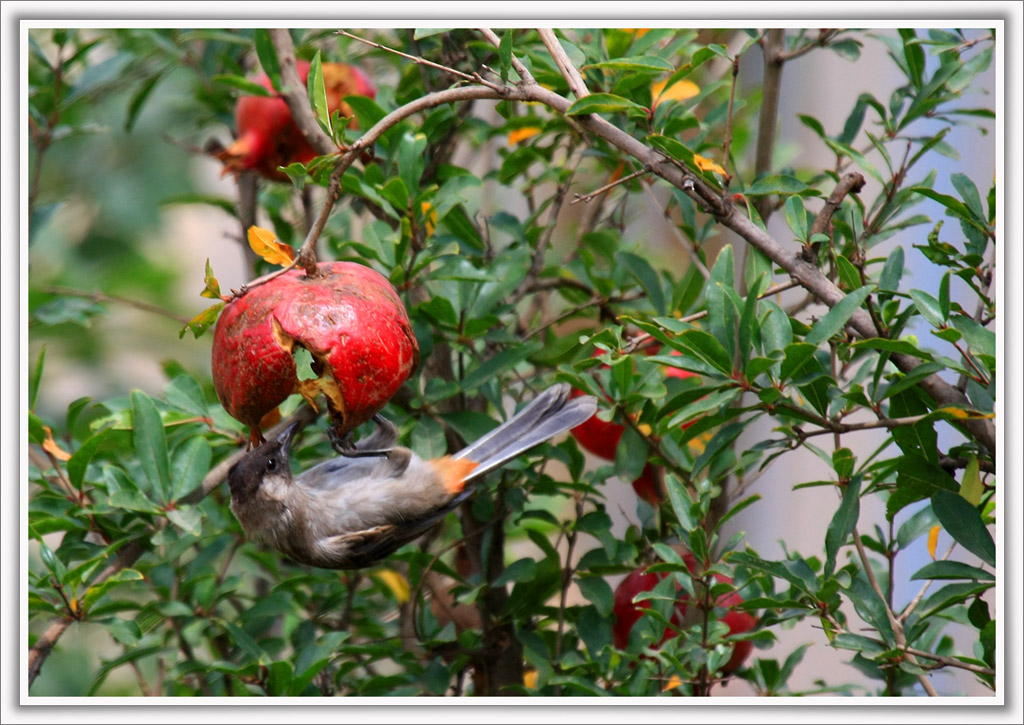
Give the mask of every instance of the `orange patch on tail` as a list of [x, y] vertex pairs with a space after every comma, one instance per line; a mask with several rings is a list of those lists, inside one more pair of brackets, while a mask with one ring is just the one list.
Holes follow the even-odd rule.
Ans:
[[463, 490], [466, 477], [477, 467], [478, 463], [468, 459], [457, 459], [450, 456], [446, 456], [429, 461], [440, 478], [446, 492], [452, 495], [459, 493]]

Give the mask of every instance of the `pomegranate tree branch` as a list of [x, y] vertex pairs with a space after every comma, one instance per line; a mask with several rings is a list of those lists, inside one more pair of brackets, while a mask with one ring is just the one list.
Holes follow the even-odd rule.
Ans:
[[[755, 179], [769, 175], [771, 171], [777, 126], [785, 45], [785, 29], [770, 29], [764, 35], [762, 43], [764, 68], [762, 82], [762, 100], [758, 126], [758, 132], [755, 157]], [[755, 207], [766, 223], [771, 212], [771, 196], [764, 196], [755, 201]]]
[[578, 193], [574, 194], [574, 199], [569, 205], [573, 205], [579, 202], [589, 203], [593, 199], [619, 185], [627, 183], [632, 180], [649, 172], [647, 168], [643, 168], [626, 176], [620, 178], [595, 190], [595, 191], [582, 195]]
[[327, 155], [337, 152], [337, 146], [319, 125], [312, 110], [306, 88], [299, 77], [294, 47], [289, 30], [285, 28], [273, 28], [268, 30], [278, 57], [281, 81], [281, 96], [288, 106], [294, 120], [306, 139], [319, 155]]
[[578, 100], [590, 94], [590, 93], [582, 76], [571, 60], [559, 41], [553, 29], [538, 28], [538, 32], [544, 44], [551, 55], [561, 73], [567, 82], [570, 89]]
[[856, 173], [849, 173], [842, 178], [828, 198], [813, 222], [808, 236], [812, 237], [816, 234], [822, 234], [826, 233], [834, 213], [840, 207], [842, 202], [849, 193], [859, 193], [865, 183], [863, 175]]

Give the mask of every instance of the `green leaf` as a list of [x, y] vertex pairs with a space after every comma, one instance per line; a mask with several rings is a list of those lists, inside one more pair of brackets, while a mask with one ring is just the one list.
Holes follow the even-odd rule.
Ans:
[[929, 498], [939, 490], [957, 491], [957, 484], [953, 478], [935, 463], [919, 455], [904, 455], [897, 462], [897, 489], [891, 494], [887, 504], [887, 517], [891, 520], [900, 509], [921, 499]]
[[422, 133], [404, 133], [401, 138], [398, 150], [398, 165], [400, 178], [405, 184], [407, 190], [416, 190], [420, 188], [425, 160], [424, 154], [427, 143], [427, 137]]
[[808, 361], [812, 360], [817, 349], [816, 345], [805, 342], [798, 342], [787, 345], [784, 350], [784, 357], [781, 364], [779, 377], [780, 381], [784, 381], [794, 378], [799, 377], [801, 373]]
[[325, 82], [322, 71], [320, 52], [317, 51], [312, 61], [307, 79], [307, 92], [314, 113], [320, 126], [329, 137], [333, 138], [334, 136], [326, 94]]
[[736, 312], [724, 288], [732, 288], [734, 281], [734, 254], [732, 245], [726, 245], [720, 251], [711, 272], [706, 289], [706, 304], [708, 315], [708, 326], [712, 335], [716, 338], [722, 348], [727, 351], [728, 369], [731, 373], [734, 344], [736, 339]]
[[174, 479], [171, 491], [171, 499], [176, 500], [199, 487], [209, 470], [212, 457], [212, 450], [210, 444], [203, 437], [195, 436], [178, 447], [173, 458]]
[[860, 488], [861, 476], [852, 478], [845, 488], [842, 500], [829, 525], [825, 536], [826, 560], [824, 574], [827, 579], [835, 573], [836, 559], [839, 549], [844, 545], [856, 526], [859, 519]]
[[768, 561], [748, 552], [735, 552], [728, 555], [729, 562], [765, 572], [777, 578], [787, 581], [797, 589], [810, 596], [815, 596], [818, 587], [817, 579], [805, 562], [801, 561], [776, 562]]
[[855, 342], [850, 345], [851, 349], [857, 350], [864, 349], [870, 349], [907, 354], [928, 361], [933, 359], [931, 354], [924, 351], [908, 340], [903, 339], [897, 340], [893, 340], [885, 338], [869, 338]]
[[954, 327], [964, 336], [970, 349], [977, 353], [994, 356], [996, 352], [996, 337], [994, 332], [984, 327], [980, 323], [965, 315], [954, 315], [951, 320]]
[[996, 552], [994, 540], [986, 527], [978, 510], [959, 494], [944, 490], [939, 490], [932, 494], [931, 499], [932, 508], [942, 527], [963, 547], [980, 558], [984, 563], [994, 567]]
[[697, 524], [690, 513], [693, 503], [688, 492], [683, 484], [674, 473], [665, 473], [665, 484], [668, 496], [680, 526], [684, 532], [690, 532]]
[[67, 463], [67, 471], [70, 482], [77, 489], [81, 491], [88, 464], [105, 441], [111, 429], [107, 428], [87, 438], [71, 456]]
[[510, 563], [493, 582], [492, 586], [499, 587], [512, 583], [524, 581], [530, 581], [536, 577], [537, 570], [536, 561], [532, 558], [527, 557], [518, 559]]
[[963, 579], [981, 581], [995, 581], [995, 575], [979, 568], [955, 561], [936, 561], [925, 565], [911, 576], [911, 580], [934, 580]]
[[970, 209], [965, 204], [954, 197], [940, 193], [928, 187], [917, 186], [910, 189], [936, 201], [946, 208], [952, 215], [960, 219], [981, 231], [987, 235], [991, 233], [986, 224], [983, 220], [985, 217], [975, 218]]
[[835, 260], [837, 264], [837, 270], [842, 284], [849, 290], [856, 289], [861, 286], [861, 279], [859, 271], [845, 256], [840, 255], [836, 255]]
[[[631, 427], [626, 426], [624, 429], [614, 454], [615, 467], [616, 475], [627, 481], [633, 481], [640, 477], [646, 462], [646, 457], [642, 455], [637, 455], [637, 452], [645, 450], [646, 445], [642, 437]], [[627, 366], [619, 366], [620, 369], [626, 370]]]
[[861, 618], [876, 629], [886, 643], [893, 644], [893, 632], [887, 613], [887, 607], [885, 602], [865, 578], [858, 577], [853, 579], [850, 585], [846, 590], [850, 600]]
[[466, 376], [460, 383], [460, 388], [466, 392], [474, 390], [497, 375], [517, 365], [544, 346], [536, 341], [531, 342], [520, 346], [505, 349], [486, 361], [470, 372]]
[[158, 83], [165, 77], [165, 73], [162, 71], [154, 74], [142, 83], [136, 90], [129, 101], [128, 108], [124, 125], [124, 133], [130, 134], [146, 101]]
[[762, 178], [756, 181], [742, 193], [747, 196], [761, 196], [773, 194], [786, 195], [803, 195], [808, 192], [815, 194], [819, 193], [793, 175], [777, 175]]
[[869, 658], [887, 652], [888, 648], [877, 641], [865, 636], [846, 632], [838, 634], [834, 637], [831, 644], [836, 648], [857, 651], [862, 653]]
[[130, 395], [132, 416], [132, 435], [134, 447], [140, 463], [152, 490], [156, 492], [163, 503], [169, 502], [169, 494], [171, 490], [170, 466], [165, 433], [160, 415], [151, 398], [139, 390], [133, 390]]
[[[689, 330], [677, 336], [676, 340], [690, 355], [711, 365], [719, 371], [728, 375], [732, 373], [732, 356], [719, 342], [714, 336], [702, 330]], [[679, 367], [679, 356], [659, 355], [650, 358], [666, 365]]]
[[966, 206], [973, 216], [980, 221], [984, 221], [986, 217], [978, 190], [973, 181], [967, 175], [960, 173], [955, 173], [950, 177], [954, 187], [960, 195]]
[[453, 30], [453, 28], [416, 28], [414, 32], [414, 39], [419, 40], [430, 37], [449, 32]]
[[664, 59], [654, 56], [632, 56], [616, 58], [611, 60], [585, 65], [581, 70], [593, 68], [626, 71], [636, 73], [656, 73], [671, 72], [675, 70], [673, 65]]
[[273, 97], [274, 94], [259, 83], [237, 75], [217, 74], [212, 76], [210, 80], [215, 83], [235, 88], [240, 90], [249, 95], [264, 97]]
[[509, 72], [511, 68], [511, 63], [513, 51], [513, 39], [514, 29], [507, 29], [503, 35], [499, 44], [499, 52], [500, 74], [503, 84], [507, 81]]
[[701, 416], [710, 411], [715, 411], [729, 404], [743, 393], [739, 387], [727, 387], [693, 401], [677, 412], [666, 424], [667, 429], [672, 429], [684, 422]]
[[380, 189], [381, 196], [385, 199], [399, 212], [404, 212], [410, 208], [409, 192], [404, 181], [398, 177], [393, 177], [384, 185]]
[[268, 29], [256, 28], [253, 32], [254, 43], [258, 58], [263, 69], [271, 81], [273, 88], [280, 93], [281, 88], [280, 77], [280, 67], [279, 60]]
[[915, 303], [918, 310], [926, 319], [929, 323], [938, 328], [942, 327], [946, 324], [947, 318], [943, 315], [941, 306], [938, 300], [928, 293], [921, 290], [910, 290], [909, 294]]
[[984, 484], [979, 474], [979, 462], [977, 456], [971, 455], [964, 472], [961, 484], [960, 495], [972, 506], [976, 506], [981, 502], [984, 491]]
[[29, 403], [28, 410], [35, 411], [38, 392], [43, 372], [46, 352], [46, 345], [44, 344], [41, 348], [35, 365], [29, 381]]
[[879, 290], [898, 292], [900, 282], [903, 274], [905, 254], [902, 247], [897, 246], [890, 254], [887, 259], [879, 279]]
[[209, 416], [209, 412], [201, 386], [195, 378], [187, 374], [182, 374], [175, 377], [165, 390], [165, 396], [168, 403], [193, 416], [204, 418]]
[[144, 579], [143, 575], [139, 571], [129, 568], [121, 570], [107, 578], [102, 583], [88, 588], [82, 598], [82, 609], [88, 611], [96, 601], [109, 590], [122, 583], [133, 581], [140, 581]]
[[658, 315], [667, 315], [666, 303], [661, 282], [657, 273], [646, 259], [630, 252], [621, 251], [615, 254], [615, 260], [634, 276], [646, 292], [647, 296]]
[[187, 323], [179, 332], [178, 338], [181, 339], [187, 331], [192, 330], [195, 340], [200, 337], [215, 324], [221, 311], [225, 306], [225, 302], [221, 301], [213, 305], [202, 312]]
[[841, 300], [823, 317], [815, 323], [811, 330], [805, 337], [806, 342], [817, 345], [829, 339], [843, 328], [855, 312], [862, 306], [872, 289], [872, 285], [867, 285], [849, 293]]
[[786, 219], [789, 226], [793, 232], [797, 241], [806, 242], [808, 233], [806, 214], [801, 198], [798, 196], [791, 196], [786, 201], [784, 208]]
[[581, 592], [586, 599], [593, 604], [599, 614], [603, 617], [612, 616], [614, 595], [610, 585], [603, 577], [595, 576], [577, 577], [575, 580]]
[[584, 97], [575, 101], [565, 113], [569, 116], [583, 115], [595, 113], [611, 113], [631, 111], [646, 111], [643, 106], [626, 98], [606, 93], [596, 93]]

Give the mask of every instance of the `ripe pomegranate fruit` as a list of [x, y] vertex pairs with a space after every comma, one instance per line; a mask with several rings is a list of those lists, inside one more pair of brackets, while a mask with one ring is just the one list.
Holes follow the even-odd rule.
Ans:
[[[628, 644], [630, 631], [643, 614], [643, 610], [650, 606], [645, 599], [634, 604], [633, 599], [639, 594], [652, 590], [668, 574], [647, 572], [645, 567], [640, 567], [629, 573], [615, 589], [613, 610], [615, 617], [613, 628], [613, 640], [616, 648], [625, 649]], [[739, 634], [752, 630], [756, 624], [755, 618], [747, 612], [733, 608], [744, 601], [736, 591], [718, 597], [715, 606], [729, 609], [720, 619], [729, 627], [730, 634]], [[728, 676], [740, 668], [754, 647], [750, 641], [738, 641], [733, 643], [733, 654], [721, 670]], [[681, 593], [670, 621], [677, 627], [683, 627], [689, 607], [692, 603], [689, 594]], [[696, 571], [696, 559], [690, 552], [682, 556], [691, 574]], [[667, 627], [658, 646], [675, 635], [671, 628]], [[726, 575], [714, 574], [717, 582], [732, 583], [732, 579]], [[694, 606], [699, 614], [701, 606], [699, 601]]]
[[[349, 262], [322, 262], [315, 278], [295, 269], [254, 288], [225, 306], [215, 329], [212, 354], [212, 374], [217, 395], [229, 414], [252, 428], [254, 441], [261, 439], [258, 422], [292, 393], [299, 393], [312, 402], [319, 392], [324, 394], [335, 429], [340, 435], [371, 419], [395, 393], [418, 364], [418, 347], [405, 307], [387, 279], [369, 267]], [[312, 355], [312, 373], [300, 375], [293, 354], [302, 347]]]
[[[612, 421], [606, 422], [598, 418], [596, 414], [582, 424], [569, 431], [581, 446], [595, 455], [610, 460], [614, 460], [616, 449], [624, 431], [624, 426]], [[697, 376], [693, 373], [679, 368], [664, 366], [665, 377], [674, 377], [682, 379]], [[649, 348], [646, 354], [653, 354], [657, 352], [657, 348]], [[573, 396], [578, 396], [584, 393], [574, 388]], [[673, 350], [670, 355], [681, 355], [678, 351]], [[693, 421], [682, 426], [684, 428], [689, 427]], [[604, 368], [610, 367], [604, 364]]]
[[[224, 163], [224, 173], [253, 169], [264, 177], [276, 181], [287, 181], [287, 176], [276, 169], [280, 166], [286, 166], [292, 163], [306, 163], [314, 158], [317, 154], [295, 123], [285, 101], [281, 97], [241, 96], [236, 107], [236, 121], [238, 137], [228, 148], [218, 153], [217, 157]], [[341, 99], [346, 96], [359, 95], [375, 98], [376, 88], [367, 76], [356, 66], [337, 63], [323, 63], [322, 68], [329, 112], [339, 110], [343, 116], [353, 116], [352, 109]], [[310, 62], [297, 61], [300, 79], [306, 83], [310, 70]], [[273, 90], [269, 77], [263, 73], [254, 80], [268, 90]], [[349, 126], [355, 128], [354, 117]]]

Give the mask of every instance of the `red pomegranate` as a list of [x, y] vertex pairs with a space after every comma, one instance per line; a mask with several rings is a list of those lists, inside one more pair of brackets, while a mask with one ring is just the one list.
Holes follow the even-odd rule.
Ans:
[[[237, 139], [217, 156], [224, 164], [224, 173], [250, 169], [271, 180], [286, 181], [288, 176], [276, 170], [280, 166], [286, 166], [292, 163], [307, 163], [317, 155], [294, 121], [285, 101], [281, 97], [243, 96], [237, 102], [236, 111]], [[337, 110], [344, 116], [354, 116], [351, 108], [341, 100], [346, 96], [357, 95], [375, 98], [376, 88], [367, 76], [356, 66], [338, 63], [323, 63], [322, 68], [329, 112]], [[310, 62], [300, 61], [296, 64], [300, 78], [305, 84], [310, 70]], [[263, 73], [254, 80], [268, 90], [273, 90], [269, 77]], [[355, 127], [354, 117], [349, 126]]]
[[[616, 449], [624, 431], [624, 426], [612, 421], [602, 421], [596, 414], [585, 422], [570, 431], [581, 446], [593, 454], [608, 460], [614, 460]], [[666, 377], [674, 377], [682, 379], [693, 377], [698, 377], [694, 373], [675, 367], [663, 366]], [[574, 389], [573, 396], [584, 395], [582, 391]], [[654, 354], [658, 349], [650, 348], [647, 354]], [[681, 426], [685, 429], [696, 421], [692, 421]], [[678, 351], [673, 350], [670, 355], [682, 355]]]
[[[640, 567], [629, 573], [615, 589], [613, 611], [616, 618], [613, 627], [613, 640], [616, 648], [625, 649], [628, 644], [630, 631], [643, 614], [642, 610], [650, 606], [645, 599], [634, 604], [633, 599], [639, 594], [652, 590], [668, 574], [647, 572], [645, 567]], [[729, 628], [730, 634], [738, 634], [753, 630], [757, 621], [750, 613], [734, 608], [743, 601], [736, 591], [718, 597], [715, 607], [724, 607], [729, 610], [720, 618]], [[729, 675], [736, 671], [751, 653], [753, 646], [750, 641], [738, 641], [733, 643], [733, 654], [722, 669], [724, 674]], [[682, 627], [691, 601], [688, 594], [681, 592], [670, 621], [677, 627]], [[690, 552], [682, 557], [692, 575], [696, 570], [696, 559]], [[658, 646], [675, 635], [671, 628], [667, 627]], [[713, 577], [719, 582], [732, 583], [732, 578], [716, 573]]]
[[[252, 428], [258, 440], [260, 419], [295, 392], [311, 400], [323, 392], [336, 430], [342, 434], [371, 419], [396, 392], [418, 364], [418, 347], [405, 307], [388, 280], [367, 266], [348, 262], [319, 263], [320, 275], [311, 277], [295, 269], [252, 289], [225, 307], [215, 328], [212, 356], [212, 372], [217, 395], [229, 414]], [[293, 354], [302, 347], [312, 355], [312, 372], [299, 374]]]

